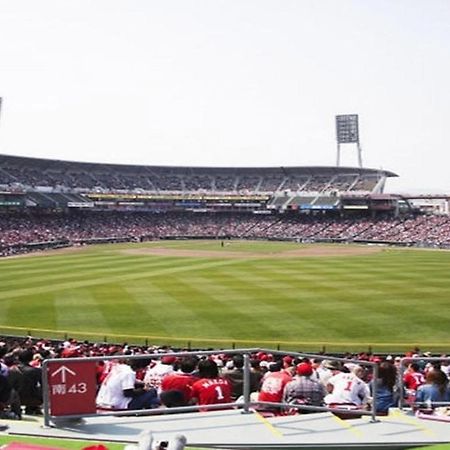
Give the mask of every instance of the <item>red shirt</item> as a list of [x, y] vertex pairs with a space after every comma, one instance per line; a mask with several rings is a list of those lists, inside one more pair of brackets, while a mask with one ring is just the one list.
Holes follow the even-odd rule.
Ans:
[[277, 372], [268, 372], [264, 375], [258, 399], [259, 401], [274, 402], [281, 402], [284, 388], [287, 383], [292, 380], [291, 375], [284, 371]]
[[191, 396], [198, 399], [198, 405], [205, 405], [227, 403], [231, 403], [231, 392], [232, 390], [231, 385], [228, 380], [218, 377], [220, 378], [203, 378], [197, 381], [193, 384]]
[[425, 379], [423, 374], [419, 372], [407, 372], [404, 376], [403, 380], [406, 388], [408, 389], [417, 390], [417, 388], [421, 385], [425, 383]]
[[165, 376], [162, 380], [161, 389], [162, 391], [177, 390], [183, 392], [184, 397], [187, 402], [191, 399], [192, 386], [199, 378], [192, 375], [183, 373], [172, 373]]

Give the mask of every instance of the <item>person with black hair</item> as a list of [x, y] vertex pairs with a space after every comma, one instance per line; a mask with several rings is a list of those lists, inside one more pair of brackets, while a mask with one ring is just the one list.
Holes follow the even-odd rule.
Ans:
[[136, 380], [136, 372], [140, 367], [139, 360], [134, 360], [130, 361], [125, 359], [120, 359], [117, 364], [113, 365], [110, 371], [101, 384], [96, 400], [97, 406], [101, 408], [119, 410], [126, 409], [130, 410], [149, 409], [159, 406], [159, 399], [155, 389], [146, 387], [143, 383]]
[[380, 364], [378, 372], [378, 379], [370, 381], [369, 386], [373, 396], [374, 386], [376, 382], [376, 413], [380, 415], [385, 415], [389, 413], [389, 408], [397, 405], [400, 396], [396, 390], [397, 378], [397, 371], [395, 365], [387, 361], [385, 361]]
[[[224, 377], [231, 383], [232, 389], [232, 400], [236, 400], [240, 398], [243, 394], [244, 372], [243, 368], [244, 366], [244, 358], [242, 354], [237, 354], [232, 357], [233, 368], [224, 373]], [[255, 392], [258, 390], [262, 374], [251, 369], [250, 372], [250, 392]]]
[[216, 362], [211, 359], [202, 359], [198, 365], [198, 372], [199, 380], [194, 383], [192, 387], [192, 391], [191, 404], [205, 405], [231, 403], [231, 393], [232, 389], [229, 381], [223, 377], [219, 375], [219, 371]]
[[[278, 361], [274, 362], [271, 362], [269, 366], [269, 371], [262, 377], [262, 384], [259, 393], [258, 400], [264, 402], [271, 402], [278, 403], [282, 401], [283, 394], [286, 384], [292, 381], [292, 376], [282, 369], [282, 361]], [[279, 411], [279, 408], [275, 408], [274, 411]]]
[[30, 366], [34, 353], [32, 349], [28, 348], [20, 352], [18, 356], [19, 363], [17, 366], [18, 373], [17, 386], [17, 391], [19, 395], [21, 405], [25, 407], [25, 414], [36, 415], [42, 415], [42, 405], [43, 401], [42, 392], [42, 369]]
[[170, 373], [163, 378], [161, 384], [161, 389], [160, 398], [163, 405], [169, 407], [187, 406], [191, 398], [192, 390], [192, 385], [199, 379], [194, 373], [197, 366], [197, 358], [193, 356], [186, 356], [181, 359], [180, 364], [180, 370], [175, 372]]

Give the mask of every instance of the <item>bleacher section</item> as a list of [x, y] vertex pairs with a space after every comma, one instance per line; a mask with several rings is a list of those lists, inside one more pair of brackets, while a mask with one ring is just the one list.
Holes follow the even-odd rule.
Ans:
[[[220, 210], [309, 209], [336, 209], [340, 207], [339, 197], [345, 194], [357, 195], [382, 193], [387, 178], [397, 176], [392, 172], [358, 168], [324, 167], [257, 167], [253, 168], [233, 167], [228, 168], [148, 166], [86, 163], [0, 155], [0, 189], [6, 192], [24, 192], [26, 205], [44, 208], [74, 208], [78, 207], [113, 208], [143, 208], [147, 210], [201, 209]], [[94, 197], [101, 194], [109, 196], [101, 199]], [[139, 198], [124, 197], [124, 195], [139, 195]], [[215, 198], [204, 199], [210, 195]]]
[[28, 188], [47, 187], [63, 187], [68, 189], [88, 190], [101, 189], [109, 191], [120, 190], [132, 191], [138, 189], [145, 191], [193, 192], [200, 191], [241, 192], [276, 192], [282, 190], [320, 192], [327, 190], [363, 190], [369, 193], [377, 182], [384, 178], [397, 176], [391, 172], [368, 169], [329, 167], [251, 168], [166, 167], [162, 166], [141, 166], [83, 163], [0, 155], [0, 185], [7, 186], [16, 183]]
[[255, 214], [251, 212], [231, 212], [201, 213], [184, 211], [163, 213], [110, 211], [56, 211], [43, 213], [37, 208], [13, 214], [0, 214], [0, 252], [3, 256], [33, 250], [28, 248], [29, 244], [44, 243], [49, 247], [49, 243], [69, 245], [83, 243], [109, 241], [141, 241], [171, 238], [194, 238], [225, 239], [230, 238], [292, 240], [300, 242], [358, 242], [430, 247], [450, 248], [450, 216], [422, 216], [398, 218], [385, 216], [373, 218], [365, 216], [341, 217], [325, 214], [300, 214], [293, 212], [282, 214]]

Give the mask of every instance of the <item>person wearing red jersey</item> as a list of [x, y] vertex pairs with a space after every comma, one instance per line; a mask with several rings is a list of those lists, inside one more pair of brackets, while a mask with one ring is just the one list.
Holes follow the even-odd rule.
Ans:
[[[263, 377], [261, 386], [258, 397], [258, 401], [270, 402], [274, 402], [278, 403], [282, 401], [284, 389], [288, 382], [292, 381], [292, 377], [289, 373], [282, 369], [282, 362], [274, 362], [269, 365], [269, 371]], [[258, 407], [258, 410], [269, 410], [275, 412], [280, 412], [279, 408], [275, 408], [268, 406]]]
[[206, 405], [230, 403], [232, 402], [231, 394], [232, 390], [231, 383], [226, 379], [220, 376], [219, 373], [217, 364], [211, 359], [200, 360], [198, 367], [199, 380], [194, 383], [192, 387], [191, 398], [191, 404]]
[[186, 406], [189, 402], [191, 398], [192, 388], [193, 383], [198, 380], [197, 376], [193, 374], [197, 366], [197, 358], [188, 356], [183, 358], [180, 363], [180, 371], [170, 373], [163, 378], [161, 384], [161, 388], [160, 399], [164, 406], [171, 407]]
[[420, 365], [415, 362], [409, 363], [409, 365], [406, 371], [405, 371], [403, 379], [405, 387], [408, 390], [416, 391], [419, 387], [425, 383], [425, 378], [423, 374], [420, 370]]
[[425, 384], [425, 377], [421, 371], [418, 362], [411, 362], [408, 366], [406, 370], [403, 375], [403, 379], [405, 391], [407, 402], [411, 404], [415, 402], [415, 398], [417, 389], [421, 386]]

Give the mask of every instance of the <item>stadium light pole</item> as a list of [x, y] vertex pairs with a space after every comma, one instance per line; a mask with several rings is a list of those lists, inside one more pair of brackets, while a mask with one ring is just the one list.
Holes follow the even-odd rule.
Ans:
[[347, 114], [345, 115], [338, 115], [335, 117], [336, 123], [337, 156], [336, 164], [339, 168], [340, 164], [341, 154], [341, 144], [356, 144], [357, 149], [358, 163], [359, 167], [362, 168], [362, 151], [359, 139], [359, 133], [358, 114]]

